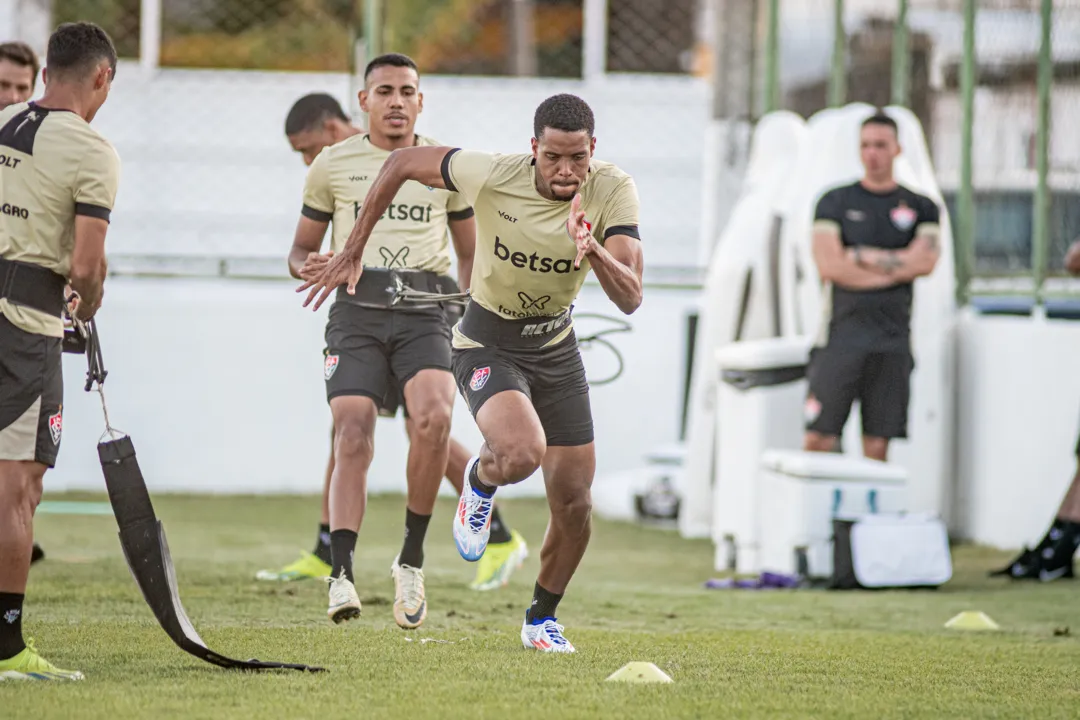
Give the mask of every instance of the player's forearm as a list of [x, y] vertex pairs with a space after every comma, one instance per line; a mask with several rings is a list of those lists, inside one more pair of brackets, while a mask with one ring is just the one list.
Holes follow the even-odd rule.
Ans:
[[587, 256], [592, 269], [605, 293], [624, 314], [630, 315], [641, 305], [643, 297], [642, 282], [636, 269], [624, 264], [611, 255], [604, 247], [595, 242]]
[[860, 267], [847, 258], [842, 258], [826, 263], [819, 263], [819, 274], [821, 279], [850, 290], [866, 290], [886, 288], [898, 283], [894, 276], [882, 274]]
[[90, 317], [99, 309], [103, 298], [103, 287], [107, 271], [107, 262], [103, 256], [93, 268], [73, 270], [69, 280], [70, 287], [79, 295], [78, 309], [76, 314], [82, 318]]
[[473, 256], [466, 258], [458, 257], [458, 283], [460, 288], [463, 292], [468, 290], [471, 286], [471, 281], [473, 265]]
[[304, 248], [294, 245], [291, 249], [288, 258], [288, 265], [291, 276], [297, 279], [301, 279], [300, 270], [304, 265], [308, 256], [309, 251]]
[[384, 163], [367, 194], [358, 214], [352, 230], [341, 252], [352, 258], [362, 258], [368, 239], [376, 223], [390, 205], [397, 192], [408, 179], [407, 164], [401, 161], [398, 151], [394, 151]]
[[862, 249], [853, 249], [852, 255], [857, 265], [880, 276], [891, 278], [894, 283], [906, 283], [931, 273], [936, 265], [938, 255], [934, 247], [924, 242], [917, 242], [902, 250]]

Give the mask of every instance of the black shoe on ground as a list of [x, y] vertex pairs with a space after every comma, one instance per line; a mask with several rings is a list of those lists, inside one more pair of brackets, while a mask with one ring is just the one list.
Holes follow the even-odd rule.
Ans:
[[1019, 556], [1004, 567], [987, 573], [991, 577], [998, 577], [1003, 576], [1015, 579], [1038, 579], [1041, 565], [1039, 555], [1036, 551], [1025, 546]]

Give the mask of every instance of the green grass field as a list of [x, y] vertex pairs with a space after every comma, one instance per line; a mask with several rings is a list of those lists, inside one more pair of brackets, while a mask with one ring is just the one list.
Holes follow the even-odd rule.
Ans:
[[[206, 665], [176, 648], [156, 624], [122, 558], [113, 517], [41, 514], [36, 533], [49, 555], [32, 569], [24, 627], [41, 652], [61, 667], [83, 670], [83, 683], [0, 683], [0, 717], [26, 719], [160, 717], [208, 718], [459, 717], [769, 717], [875, 718], [892, 717], [1076, 717], [1080, 711], [1080, 609], [1075, 583], [1017, 584], [984, 577], [1005, 555], [969, 547], [956, 549], [954, 580], [939, 591], [844, 593], [824, 591], [715, 591], [702, 588], [712, 573], [710, 543], [683, 540], [673, 532], [597, 520], [592, 545], [558, 613], [579, 653], [557, 657], [523, 650], [518, 636], [522, 615], [530, 599], [547, 512], [542, 501], [505, 502], [503, 516], [526, 536], [533, 554], [507, 588], [486, 594], [468, 590], [474, 567], [458, 558], [450, 534], [451, 503], [441, 501], [428, 534], [426, 566], [429, 616], [417, 631], [400, 631], [392, 619], [389, 567], [399, 545], [405, 509], [401, 497], [372, 497], [356, 555], [357, 585], [365, 608], [361, 619], [337, 628], [326, 617], [326, 584], [316, 581], [273, 586], [253, 580], [258, 568], [280, 566], [313, 541], [318, 499], [159, 496], [155, 508], [165, 525], [186, 610], [208, 646], [229, 656], [323, 665], [331, 672], [243, 674]], [[674, 678], [673, 685], [605, 683], [608, 675], [633, 659], [653, 662]], [[1002, 626], [998, 632], [961, 632], [942, 627], [951, 616], [968, 609], [983, 610]], [[46, 500], [104, 500], [103, 496], [51, 495]]]

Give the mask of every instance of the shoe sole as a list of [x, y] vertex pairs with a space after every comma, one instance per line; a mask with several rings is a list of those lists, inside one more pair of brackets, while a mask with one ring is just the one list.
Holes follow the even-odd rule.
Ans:
[[360, 617], [362, 611], [358, 608], [352, 607], [347, 607], [345, 608], [341, 608], [330, 615], [331, 620], [336, 624], [340, 624], [354, 619]]

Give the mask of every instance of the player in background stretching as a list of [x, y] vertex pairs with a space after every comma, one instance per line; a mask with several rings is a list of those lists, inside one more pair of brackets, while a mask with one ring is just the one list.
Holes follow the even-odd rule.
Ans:
[[[379, 411], [394, 411], [399, 402], [409, 408], [406, 423], [410, 438], [406, 532], [402, 550], [391, 566], [396, 588], [394, 616], [400, 627], [413, 628], [422, 623], [427, 611], [422, 568], [423, 543], [441, 478], [452, 458], [449, 425], [453, 399], [453, 380], [450, 371], [450, 331], [445, 310], [440, 304], [386, 306], [386, 289], [395, 278], [420, 291], [457, 292], [459, 285], [445, 274], [451, 264], [447, 225], [457, 254], [461, 285], [469, 286], [475, 230], [471, 209], [459, 195], [416, 184], [404, 188], [377, 232], [379, 243], [364, 260], [372, 268], [370, 281], [361, 297], [339, 297], [329, 316], [324, 374], [335, 428], [335, 464], [330, 489], [331, 561], [330, 616], [336, 623], [360, 614], [360, 602], [353, 583], [352, 555], [366, 503], [366, 475], [373, 451], [375, 417]], [[365, 88], [360, 95], [361, 106], [369, 116], [370, 128], [320, 152], [311, 165], [306, 183], [304, 206], [290, 258], [290, 271], [298, 277], [303, 264], [325, 262], [341, 247], [385, 158], [397, 147], [434, 144], [413, 130], [423, 104], [415, 62], [403, 55], [387, 54], [374, 59], [365, 70]], [[506, 532], [505, 559], [487, 581], [496, 588], [521, 561], [527, 549], [519, 535]], [[334, 225], [330, 255], [319, 255], [328, 222]]]
[[[40, 66], [37, 56], [29, 46], [20, 41], [0, 43], [0, 110], [12, 105], [29, 101], [36, 87], [36, 81]], [[32, 544], [31, 564], [44, 558], [45, 553], [37, 541]]]
[[0, 111], [0, 152], [7, 158], [0, 166], [0, 272], [5, 281], [0, 287], [0, 679], [82, 680], [81, 672], [58, 669], [42, 657], [22, 636], [23, 603], [31, 557], [34, 513], [41, 497], [44, 473], [56, 463], [61, 438], [63, 393], [62, 356], [64, 289], [67, 283], [79, 295], [73, 311], [77, 320], [90, 321], [101, 305], [106, 272], [105, 239], [119, 181], [119, 159], [112, 145], [89, 125], [107, 98], [116, 69], [116, 52], [109, 35], [92, 23], [62, 23], [48, 42], [45, 76], [46, 90], [40, 102], [14, 104]]
[[[300, 154], [308, 167], [324, 148], [363, 132], [352, 124], [336, 99], [326, 93], [312, 93], [295, 101], [286, 119], [285, 132], [292, 148]], [[488, 552], [479, 564], [471, 588], [480, 591], [494, 590], [506, 585], [515, 569], [519, 568], [527, 555], [527, 546], [521, 535], [503, 522], [496, 506], [492, 518], [492, 537]], [[331, 571], [329, 512], [329, 488], [334, 466], [333, 437], [332, 431], [330, 452], [325, 475], [322, 502], [322, 515], [314, 552], [302, 552], [300, 559], [278, 571], [262, 570], [256, 575], [259, 580], [286, 581], [329, 576]], [[467, 449], [451, 437], [449, 454], [445, 475], [460, 496], [464, 468], [470, 456]], [[392, 389], [378, 412], [382, 416], [393, 417], [403, 400], [399, 388], [391, 381]], [[450, 325], [461, 315], [457, 304], [448, 304]], [[403, 408], [407, 429], [411, 437], [412, 427], [407, 410]]]
[[591, 530], [591, 485], [596, 469], [589, 390], [571, 319], [571, 308], [591, 267], [607, 295], [625, 315], [635, 312], [642, 300], [642, 255], [638, 229], [639, 203], [633, 178], [612, 164], [595, 160], [594, 115], [582, 98], [564, 94], [548, 98], [536, 109], [531, 153], [503, 155], [444, 147], [411, 147], [395, 151], [382, 167], [345, 245], [328, 263], [307, 263], [301, 271], [301, 290], [311, 288], [304, 305], [316, 300], [315, 309], [340, 285], [348, 293], [357, 292], [368, 272], [362, 264], [379, 219], [406, 181], [457, 191], [474, 207], [478, 225], [472, 298], [454, 332], [453, 373], [485, 439], [479, 457], [471, 458], [452, 532], [461, 555], [472, 562], [483, 556], [488, 542], [492, 500], [498, 487], [520, 482], [542, 467], [551, 516], [541, 553], [541, 570], [520, 632], [523, 646], [547, 652], [574, 652], [556, 618], [556, 609], [587, 547]]

